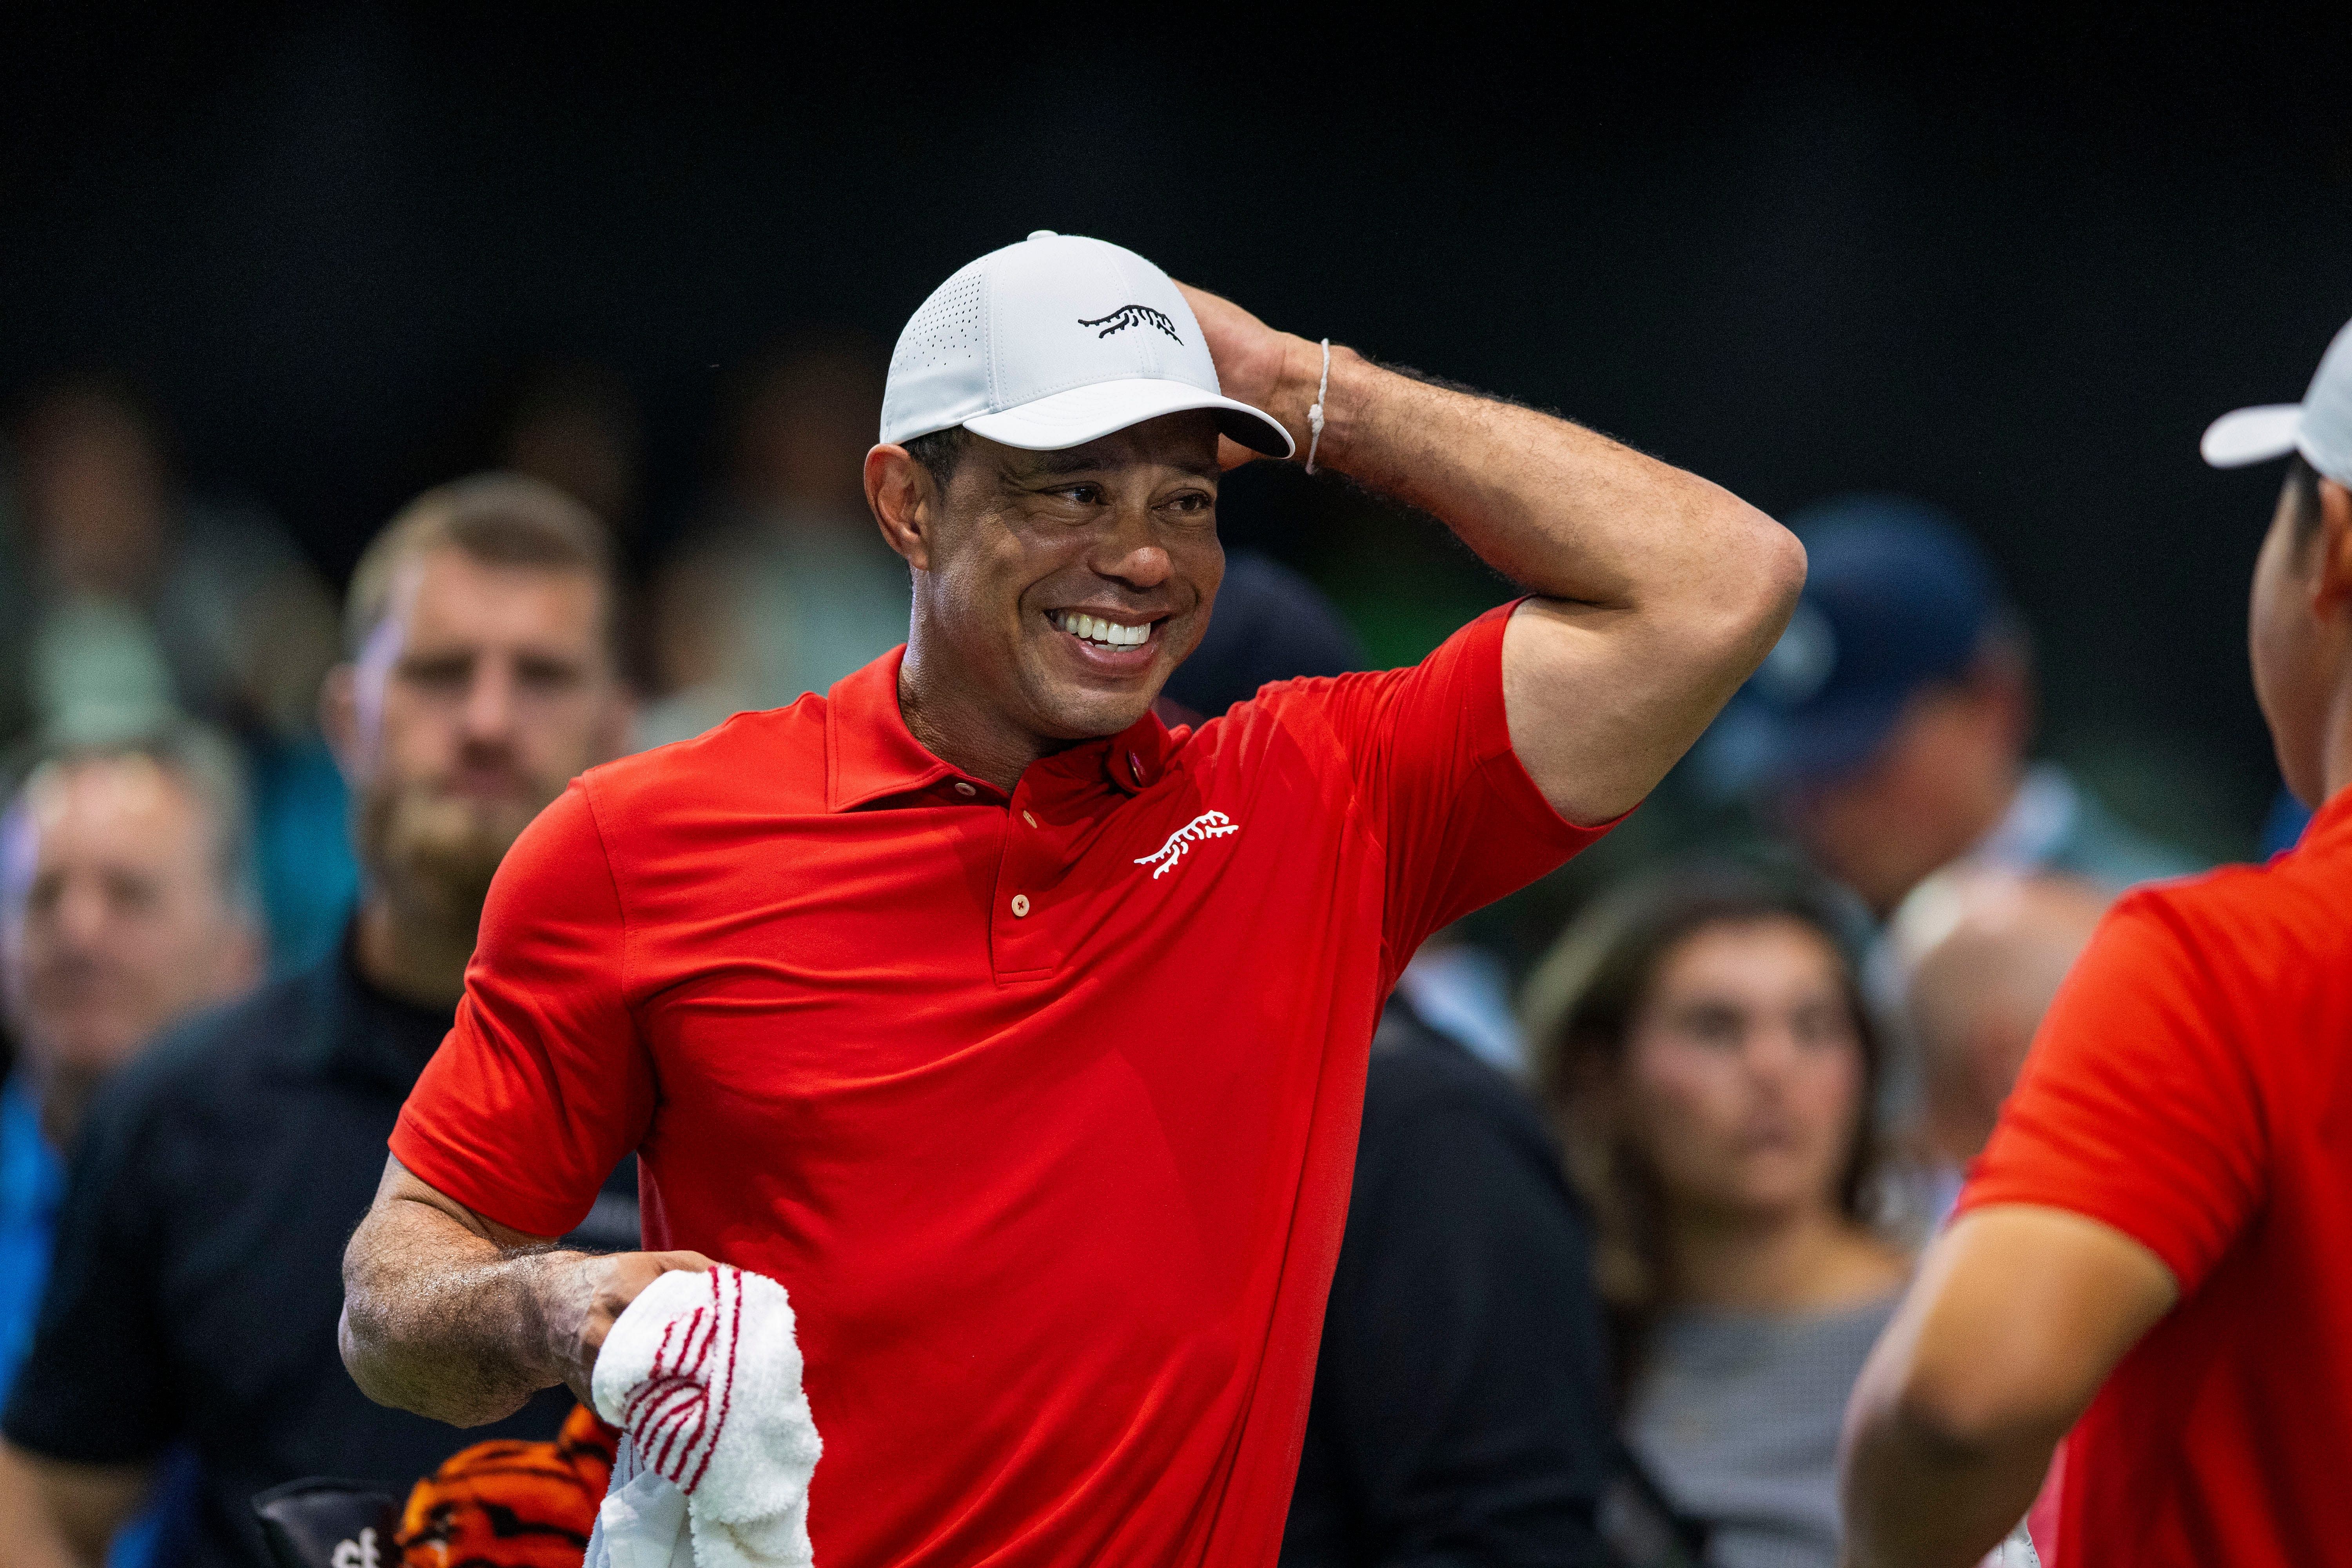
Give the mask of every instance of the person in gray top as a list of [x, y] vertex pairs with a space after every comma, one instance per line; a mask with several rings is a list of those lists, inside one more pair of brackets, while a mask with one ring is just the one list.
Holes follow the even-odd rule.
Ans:
[[1733, 867], [1695, 867], [1629, 887], [1575, 921], [1530, 982], [1525, 1005], [1538, 1089], [1561, 1133], [1571, 1174], [1597, 1218], [1597, 1279], [1611, 1318], [1624, 1439], [1676, 1511], [1706, 1528], [1706, 1560], [1718, 1568], [1833, 1568], [1840, 1549], [1834, 1465], [1841, 1418], [1850, 1390], [1908, 1274], [1908, 1258], [1869, 1224], [1879, 1049], [1832, 907], [1819, 889]]

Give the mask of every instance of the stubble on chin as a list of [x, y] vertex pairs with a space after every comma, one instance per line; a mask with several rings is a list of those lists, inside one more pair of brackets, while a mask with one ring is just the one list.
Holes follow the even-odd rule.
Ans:
[[362, 803], [359, 834], [365, 867], [374, 882], [414, 916], [469, 932], [478, 923], [492, 879], [504, 855], [544, 803], [470, 800], [424, 787], [372, 792]]

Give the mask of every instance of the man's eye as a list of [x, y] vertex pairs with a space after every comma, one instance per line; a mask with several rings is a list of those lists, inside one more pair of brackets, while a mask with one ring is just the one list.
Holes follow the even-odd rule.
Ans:
[[1744, 1021], [1738, 1013], [1726, 1009], [1705, 1008], [1693, 1010], [1683, 1016], [1681, 1022], [1685, 1033], [1696, 1041], [1714, 1047], [1732, 1047], [1738, 1044], [1744, 1033]]
[[1078, 484], [1062, 487], [1055, 493], [1082, 505], [1099, 505], [1104, 496], [1100, 486], [1093, 484]]
[[1186, 492], [1172, 499], [1169, 504], [1174, 510], [1186, 514], [1196, 515], [1211, 510], [1213, 507], [1213, 499], [1201, 492]]
[[401, 671], [403, 678], [413, 684], [440, 689], [462, 686], [469, 673], [469, 665], [464, 661], [436, 661], [414, 663], [404, 666]]
[[533, 690], [545, 691], [567, 690], [582, 683], [584, 674], [579, 667], [559, 662], [525, 661], [518, 665], [516, 674], [518, 683]]

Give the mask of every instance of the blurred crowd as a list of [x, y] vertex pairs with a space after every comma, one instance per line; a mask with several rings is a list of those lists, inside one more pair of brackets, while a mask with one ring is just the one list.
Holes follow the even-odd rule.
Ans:
[[[10, 419], [0, 478], [0, 742], [8, 746], [0, 910], [10, 1068], [0, 1099], [0, 1540], [35, 1516], [82, 1562], [263, 1563], [250, 1498], [310, 1476], [370, 1478], [398, 1498], [458, 1446], [455, 1433], [362, 1401], [336, 1357], [341, 1246], [375, 1185], [393, 1114], [452, 1016], [491, 872], [532, 816], [581, 768], [828, 687], [905, 638], [908, 580], [868, 519], [859, 475], [882, 395], [879, 355], [856, 337], [811, 336], [759, 363], [727, 402], [708, 492], [673, 550], [647, 563], [638, 416], [625, 383], [596, 365], [552, 366], [513, 398], [489, 467], [420, 497], [367, 550], [342, 601], [266, 508], [188, 487], [165, 414], [126, 383], [92, 375], [31, 389]], [[2035, 747], [2034, 640], [1964, 522], [1909, 498], [1856, 494], [1796, 513], [1811, 574], [1789, 632], [1667, 788], [1696, 802], [1616, 886], [1577, 892], [1573, 917], [1538, 956], [1444, 932], [1408, 969], [1375, 1042], [1353, 1206], [1329, 1312], [1286, 1563], [1435, 1562], [1415, 1543], [1478, 1542], [1470, 1561], [1832, 1565], [1839, 1551], [1834, 1449], [1848, 1392], [2015, 1079], [2042, 1011], [2116, 892], [2198, 865], [2142, 835]], [[1208, 640], [1162, 699], [1170, 721], [1208, 721], [1266, 681], [1360, 667], [1361, 645], [1310, 581], [1271, 557], [1235, 551]], [[582, 1241], [635, 1245], [634, 1171], [622, 1169]], [[512, 1417], [508, 1436], [552, 1439], [562, 1401]], [[399, 1527], [415, 1552], [457, 1528], [429, 1509]]]

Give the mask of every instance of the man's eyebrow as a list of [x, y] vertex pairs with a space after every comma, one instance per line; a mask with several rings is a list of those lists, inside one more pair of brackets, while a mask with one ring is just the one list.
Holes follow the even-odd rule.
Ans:
[[[1016, 469], [1009, 463], [1006, 469], [1015, 477], [1060, 477], [1080, 472], [1097, 471], [1126, 466], [1118, 460], [1090, 454], [1082, 448], [1034, 451]], [[1168, 465], [1200, 478], [1216, 478], [1223, 471], [1213, 457], [1196, 462], [1178, 462]]]
[[1098, 456], [1087, 453], [1083, 447], [1059, 450], [1033, 451], [1027, 454], [1028, 461], [1019, 465], [1018, 472], [1059, 476], [1117, 466]]

